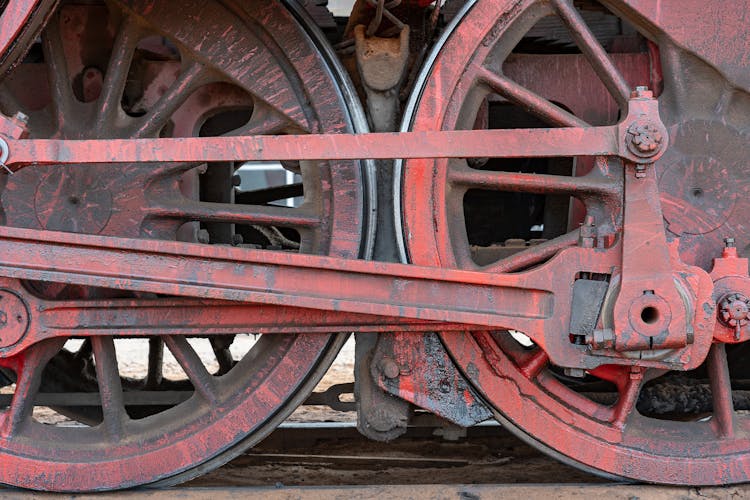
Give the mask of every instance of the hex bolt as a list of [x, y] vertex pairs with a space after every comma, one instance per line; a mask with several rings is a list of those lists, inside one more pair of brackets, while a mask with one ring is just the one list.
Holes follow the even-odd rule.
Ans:
[[649, 90], [648, 86], [637, 86], [631, 93], [631, 98], [636, 99], [653, 99], [653, 92]]
[[729, 237], [724, 239], [726, 249], [727, 248], [734, 248], [735, 246], [735, 238], [731, 237]]
[[613, 329], [606, 328], [608, 329], [597, 329], [591, 334], [586, 334], [585, 339], [585, 343], [589, 345], [593, 349], [609, 349], [614, 348], [616, 339]]
[[400, 375], [400, 369], [397, 363], [393, 360], [389, 358], [385, 357], [380, 360], [378, 367], [381, 372], [386, 378], [393, 379]]
[[565, 369], [564, 367], [564, 374], [567, 376], [577, 378], [581, 378], [585, 377], [586, 373], [584, 369], [578, 368], [570, 368], [566, 367]]
[[206, 244], [210, 243], [210, 237], [209, 233], [206, 229], [202, 229], [197, 232], [197, 239], [199, 243]]
[[23, 113], [23, 112], [17, 111], [19, 112], [16, 112], [13, 118], [18, 122], [21, 124], [26, 125], [28, 124], [29, 116]]
[[451, 392], [451, 386], [449, 382], [445, 380], [444, 380], [439, 383], [439, 389], [442, 393], [447, 394]]
[[587, 215], [583, 223], [580, 228], [579, 241], [579, 246], [586, 248], [592, 248], [595, 246], [596, 232], [595, 220], [593, 216]]
[[243, 244], [244, 240], [242, 235], [240, 234], [233, 234], [232, 237], [231, 244], [234, 246], [238, 246]]
[[238, 187], [241, 185], [242, 181], [241, 176], [238, 174], [234, 174], [232, 177], [232, 184], [234, 187]]

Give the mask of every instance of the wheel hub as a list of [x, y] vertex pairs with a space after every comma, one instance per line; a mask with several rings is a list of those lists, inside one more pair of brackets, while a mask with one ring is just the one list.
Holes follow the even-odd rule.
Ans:
[[[112, 194], [105, 182], [106, 172], [101, 168], [83, 168], [74, 166], [53, 166], [50, 172], [42, 178], [38, 185], [34, 199], [35, 213], [42, 228], [48, 230], [95, 234], [101, 233], [109, 221], [112, 214]], [[12, 200], [8, 205], [15, 206]]]

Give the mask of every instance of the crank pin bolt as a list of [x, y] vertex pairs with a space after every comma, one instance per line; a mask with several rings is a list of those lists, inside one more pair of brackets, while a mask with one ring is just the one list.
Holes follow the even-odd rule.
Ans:
[[648, 123], [633, 123], [628, 127], [627, 134], [629, 138], [628, 146], [631, 151], [638, 156], [643, 157], [653, 156], [658, 153], [661, 148], [663, 141], [663, 134], [655, 125]]
[[747, 324], [750, 316], [750, 299], [741, 293], [736, 292], [723, 296], [719, 302], [718, 313], [718, 318], [721, 324], [734, 329], [735, 336], [735, 340], [739, 341], [742, 335], [742, 331]]

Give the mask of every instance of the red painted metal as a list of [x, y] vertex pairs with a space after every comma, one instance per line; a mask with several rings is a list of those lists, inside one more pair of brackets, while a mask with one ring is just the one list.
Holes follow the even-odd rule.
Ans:
[[630, 151], [620, 127], [541, 129], [516, 130], [450, 131], [354, 134], [333, 134], [157, 139], [115, 140], [7, 140], [10, 152], [8, 165], [111, 163], [250, 161], [421, 158], [462, 158], [478, 156], [501, 157], [530, 157], [618, 155], [640, 163], [645, 161]]
[[[15, 174], [3, 180], [0, 274], [0, 364], [17, 382], [12, 405], [0, 414], [0, 479], [15, 485], [63, 490], [114, 488], [154, 481], [228, 454], [248, 432], [256, 441], [299, 397], [299, 387], [312, 384], [338, 332], [400, 332], [380, 340], [371, 373], [383, 389], [461, 424], [485, 416], [478, 391], [510, 425], [575, 462], [603, 472], [648, 481], [699, 484], [748, 480], [750, 420], [735, 413], [726, 346], [750, 339], [750, 281], [746, 261], [730, 243], [717, 258], [729, 231], [745, 239], [747, 130], [741, 89], [749, 89], [746, 42], [730, 39], [726, 26], [743, 27], [750, 3], [739, 0], [708, 8], [691, 0], [678, 8], [649, 0], [603, 1], [651, 39], [640, 53], [610, 55], [571, 0], [477, 0], [441, 48], [416, 89], [410, 133], [352, 134], [327, 64], [288, 12], [271, 0], [240, 6], [223, 2], [124, 0], [111, 3], [115, 17], [101, 5], [66, 5], [57, 10], [42, 36], [43, 63], [24, 62], [6, 81], [9, 100], [31, 113], [4, 120], [0, 127]], [[568, 223], [584, 222], [583, 227], [484, 266], [474, 261], [464, 207], [469, 191], [497, 191], [578, 198]], [[59, 359], [65, 339], [86, 336], [101, 402], [99, 423], [84, 432], [81, 447], [61, 429], [45, 429], [32, 420], [33, 398], [43, 380], [43, 368]], [[147, 336], [176, 355], [195, 393], [185, 406], [143, 423], [126, 413], [113, 336]], [[358, 159], [404, 159], [401, 210], [410, 265], [361, 260], [368, 203]], [[225, 183], [202, 176], [200, 163], [284, 160], [304, 181], [288, 191], [305, 197], [301, 207], [232, 203]], [[670, 369], [707, 375], [714, 408], [709, 422], [654, 420], [638, 412], [640, 390]], [[213, 378], [184, 338], [195, 335], [226, 339], [245, 332], [288, 334], [261, 338], [262, 348]], [[556, 16], [578, 46], [581, 55], [511, 55], [520, 34], [546, 15]], [[496, 170], [465, 158], [511, 159], [578, 157], [571, 176]], [[286, 246], [285, 253], [209, 244], [209, 224], [221, 224], [233, 234], [218, 243], [239, 244], [230, 225], [244, 226]], [[489, 103], [511, 102], [553, 128], [487, 130]], [[31, 29], [36, 2], [13, 2], [0, 19], [0, 49], [4, 55], [22, 31]], [[615, 402], [606, 405], [579, 392], [560, 373], [589, 376], [614, 386]], [[206, 132], [210, 116], [238, 108], [251, 114], [242, 125]], [[439, 329], [450, 356], [425, 331]], [[510, 331], [525, 333], [532, 346], [519, 345]], [[34, 76], [40, 65], [49, 72], [49, 83]], [[210, 30], [184, 29], [198, 20]], [[39, 452], [52, 442], [53, 458]], [[657, 88], [658, 103], [643, 84]]]
[[[260, 303], [433, 321], [442, 321], [524, 331], [548, 352], [553, 361], [564, 366], [590, 368], [609, 362], [678, 369], [693, 368], [702, 362], [708, 349], [715, 319], [709, 297], [710, 290], [689, 288], [701, 276], [692, 270], [685, 291], [697, 305], [691, 324], [696, 333], [691, 345], [656, 360], [643, 361], [609, 350], [591, 355], [586, 347], [575, 345], [557, 333], [568, 328], [572, 298], [571, 286], [583, 263], [586, 272], [606, 274], [614, 267], [621, 267], [619, 246], [603, 249], [569, 248], [545, 265], [523, 274], [499, 274], [431, 268], [229, 248], [215, 248], [175, 242], [155, 242], [6, 228], [1, 228], [0, 239], [9, 254], [0, 265], [0, 274], [11, 278], [47, 281], [85, 286], [102, 286], [133, 291]], [[27, 333], [20, 341], [3, 343], [7, 357], [44, 338], [44, 330], [35, 325], [33, 312]], [[628, 331], [615, 330], [618, 337], [628, 340]], [[617, 348], [628, 351], [627, 341]], [[650, 285], [657, 289], [658, 280], [654, 279]], [[638, 301], [627, 296], [628, 303]]]
[[[608, 55], [569, 1], [479, 1], [450, 35], [416, 89], [415, 112], [410, 117], [413, 131], [469, 129], [484, 121], [476, 120], [480, 99], [489, 94], [491, 102], [504, 98], [552, 126], [580, 126], [584, 109], [596, 124], [613, 123], [612, 101], [625, 113], [624, 90], [664, 78], [659, 111], [669, 131], [670, 149], [654, 164], [641, 168], [599, 158], [583, 177], [519, 175], [456, 160], [412, 160], [405, 163], [401, 191], [405, 240], [409, 257], [415, 264], [522, 275], [556, 261], [549, 253], [529, 249], [486, 266], [474, 262], [466, 217], [479, 217], [477, 212], [465, 213], [465, 195], [469, 189], [576, 196], [585, 207], [587, 219], [579, 234], [579, 246], [595, 249], [600, 242], [615, 239], [622, 245], [622, 263], [605, 277], [588, 272], [585, 260], [579, 263], [580, 278], [593, 286], [603, 279], [610, 283], [601, 307], [594, 306], [596, 328], [586, 339], [595, 350], [624, 348], [623, 353], [639, 360], [633, 367], [606, 365], [585, 372], [563, 371], [586, 378], [573, 383], [561, 375], [563, 367], [549, 357], [549, 345], [523, 345], [505, 332], [442, 333], [442, 340], [464, 374], [501, 415], [501, 421], [544, 448], [551, 448], [571, 462], [606, 473], [648, 481], [699, 484], [746, 481], [750, 462], [748, 435], [750, 419], [735, 412], [725, 344], [745, 340], [747, 262], [743, 259], [747, 240], [743, 222], [734, 222], [739, 198], [734, 193], [744, 189], [744, 172], [734, 155], [748, 144], [735, 130], [746, 129], [747, 119], [728, 119], [727, 107], [713, 107], [699, 89], [736, 83], [746, 76], [746, 42], [727, 41], [720, 19], [730, 14], [689, 1], [686, 9], [661, 2], [604, 1], [658, 43], [658, 52], [650, 45], [651, 59], [644, 52], [641, 71], [621, 72], [617, 54]], [[646, 362], [700, 338], [704, 341], [705, 370], [713, 406], [712, 418], [702, 423], [650, 418], [638, 410], [642, 386], [657, 387], [666, 373], [643, 369]], [[558, 56], [509, 56], [520, 36], [545, 14], [556, 14], [575, 40], [598, 82], [554, 70], [539, 79], [530, 78], [518, 66], [537, 57], [551, 62]], [[616, 397], [606, 403], [575, 390], [590, 381], [605, 381], [616, 386]], [[685, 299], [688, 288], [705, 304], [694, 310], [706, 320], [700, 333], [686, 325], [694, 299]], [[566, 188], [582, 179], [598, 180], [622, 175], [623, 185], [610, 181], [608, 190]], [[612, 97], [590, 100], [582, 91], [604, 86]], [[647, 152], [658, 137], [644, 127], [633, 132], [650, 134], [637, 150]], [[718, 258], [728, 235], [743, 240]], [[736, 10], [740, 24], [748, 10], [747, 2], [735, 2]], [[570, 240], [562, 235], [545, 244], [561, 248]], [[578, 303], [581, 308], [598, 299], [594, 295]], [[694, 26], [705, 26], [700, 35], [692, 36]], [[695, 62], [692, 51], [709, 64]], [[706, 272], [716, 257], [710, 279]], [[720, 54], [721, 45], [735, 48]], [[559, 96], [575, 96], [562, 103]], [[586, 107], [593, 102], [599, 112]], [[665, 235], [664, 218], [670, 225]]]
[[11, 0], [4, 6], [4, 10], [0, 16], [0, 53], [3, 57], [11, 51], [12, 46], [16, 41], [23, 29], [25, 29], [32, 15], [42, 2], [41, 0]]
[[[236, 334], [249, 332], [239, 326], [241, 317], [258, 313], [258, 307], [118, 292], [102, 288], [15, 281], [11, 287], [31, 301], [19, 308], [19, 295], [5, 288], [0, 294], [8, 309], [0, 316], [9, 342], [19, 331], [27, 311], [61, 335], [0, 361], [4, 382], [16, 382], [11, 404], [0, 410], [0, 482], [27, 488], [68, 491], [114, 489], [158, 481], [177, 482], [225, 462], [264, 437], [310, 393], [346, 337], [334, 320], [309, 322], [309, 312], [264, 306], [261, 312], [272, 331], [278, 329], [280, 316], [301, 321], [296, 330], [281, 328], [287, 335], [263, 336], [248, 349], [233, 356], [229, 348]], [[207, 136], [224, 134], [331, 133], [352, 132], [350, 104], [341, 96], [340, 79], [311, 35], [282, 4], [271, 0], [242, 4], [199, 0], [180, 2], [66, 3], [54, 10], [34, 49], [3, 82], [3, 112], [27, 114], [29, 137], [68, 140]], [[365, 182], [360, 162], [336, 161], [295, 164], [303, 180], [290, 191], [304, 193], [305, 201], [299, 208], [264, 205], [290, 195], [275, 196], [273, 187], [260, 193], [266, 201], [232, 204], [234, 165], [225, 177], [205, 175], [217, 166], [120, 164], [36, 166], [2, 179], [3, 226], [138, 238], [153, 243], [181, 240], [237, 245], [242, 240], [203, 229], [213, 222], [223, 229], [244, 229], [257, 239], [245, 243], [271, 245], [263, 231], [285, 250], [355, 258], [366, 249]], [[67, 406], [54, 409], [79, 423], [73, 427], [41, 424], [36, 417], [34, 396], [39, 392], [91, 392], [102, 402], [94, 409]], [[116, 340], [129, 329], [132, 335], [148, 336], [148, 375], [139, 380], [126, 377], [118, 366]], [[176, 387], [193, 395], [181, 404], [130, 406], [122, 393], [145, 388], [161, 392]], [[184, 335], [188, 330], [211, 345], [219, 370], [207, 366]], [[171, 352], [185, 375], [174, 380], [161, 373], [163, 352]], [[383, 328], [388, 318], [345, 314], [337, 320]], [[76, 326], [96, 332], [78, 348], [66, 344]], [[15, 121], [2, 128], [7, 137], [19, 136]], [[198, 16], [204, 24], [201, 30], [185, 30]], [[315, 324], [314, 331], [302, 336], [299, 326]], [[153, 338], [159, 325], [172, 334]], [[36, 41], [38, 23], [34, 27], [27, 48]], [[286, 34], [275, 41], [274, 32]], [[240, 63], [234, 54], [246, 55]]]

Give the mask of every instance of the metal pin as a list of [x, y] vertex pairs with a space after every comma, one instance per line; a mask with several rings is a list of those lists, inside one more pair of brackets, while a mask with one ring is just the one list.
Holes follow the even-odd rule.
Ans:
[[7, 143], [4, 138], [0, 137], [0, 167], [1, 167], [11, 175], [14, 173], [5, 163], [8, 159], [9, 155], [9, 147]]

